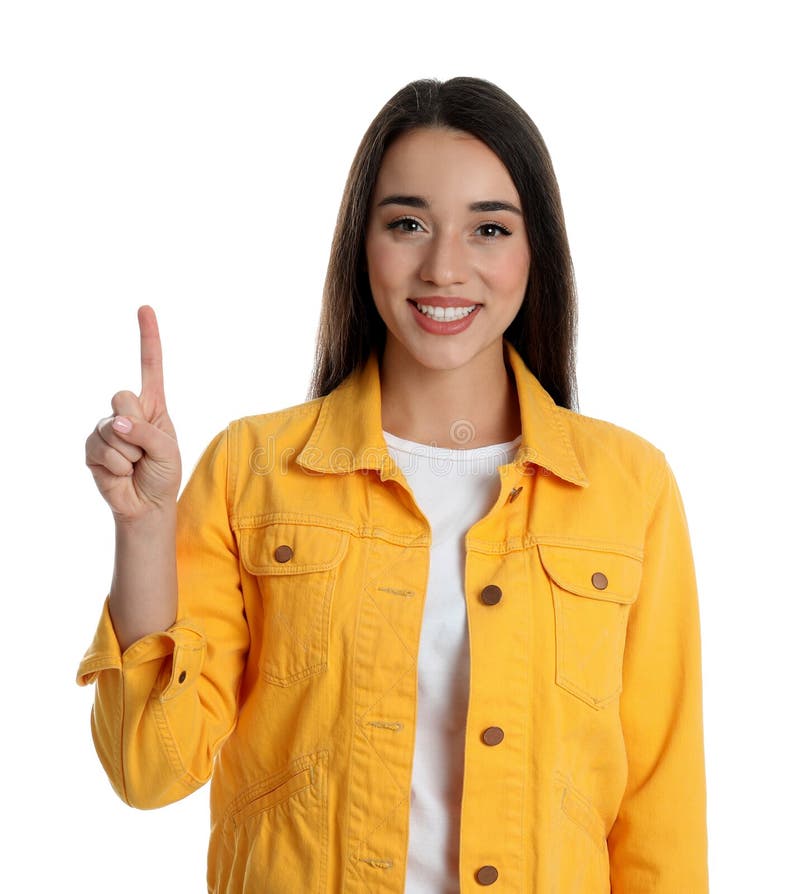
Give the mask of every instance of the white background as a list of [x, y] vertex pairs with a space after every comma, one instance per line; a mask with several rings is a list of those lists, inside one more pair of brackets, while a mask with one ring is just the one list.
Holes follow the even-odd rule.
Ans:
[[76, 666], [92, 636], [113, 567], [113, 523], [84, 463], [84, 441], [118, 389], [140, 390], [136, 307], [147, 302], [157, 311], [164, 348], [166, 393], [184, 459], [184, 482], [209, 439], [233, 419], [305, 400], [330, 239], [345, 176], [362, 133], [385, 100], [413, 78], [470, 75], [491, 79], [520, 102], [545, 136], [560, 184], [580, 295], [579, 409], [636, 431], [666, 451], [681, 487], [692, 534], [701, 600], [712, 889], [716, 892], [788, 891], [796, 882], [798, 770], [798, 463], [796, 445], [798, 242], [797, 38], [786, 2], [339, 3], [324, 7], [198, 2], [5, 2], [0, 15], [0, 285], [2, 324], [4, 554], [3, 727], [4, 889], [19, 891], [205, 891], [207, 789], [158, 812], [135, 812], [116, 799], [94, 753], [88, 724], [93, 691], [74, 685]]

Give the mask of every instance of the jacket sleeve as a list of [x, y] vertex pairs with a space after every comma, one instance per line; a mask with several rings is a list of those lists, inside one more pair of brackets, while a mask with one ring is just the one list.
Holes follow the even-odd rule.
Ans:
[[608, 839], [613, 894], [708, 894], [706, 810], [699, 610], [694, 564], [683, 503], [672, 470], [661, 453], [661, 472], [646, 534], [642, 582], [638, 598], [631, 608], [625, 652], [620, 712], [628, 759], [628, 780], [618, 815]]
[[120, 653], [106, 599], [96, 634], [78, 669], [78, 685], [96, 684], [91, 723], [94, 744], [102, 764], [117, 794], [128, 804], [145, 809], [161, 806], [186, 796], [209, 779], [215, 754], [236, 723], [239, 685], [249, 645], [249, 630], [244, 616], [237, 547], [229, 522], [232, 471], [229, 459], [230, 426], [213, 438], [200, 458], [178, 501], [176, 535], [178, 590], [178, 618], [172, 628], [145, 636]]

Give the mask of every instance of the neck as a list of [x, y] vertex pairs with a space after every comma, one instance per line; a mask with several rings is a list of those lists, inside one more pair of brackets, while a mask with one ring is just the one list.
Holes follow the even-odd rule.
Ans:
[[389, 338], [380, 363], [382, 422], [384, 430], [404, 439], [451, 449], [470, 449], [513, 440], [521, 431], [518, 400], [513, 376], [505, 365], [501, 338], [460, 368], [446, 370], [432, 369], [421, 364], [393, 339]]

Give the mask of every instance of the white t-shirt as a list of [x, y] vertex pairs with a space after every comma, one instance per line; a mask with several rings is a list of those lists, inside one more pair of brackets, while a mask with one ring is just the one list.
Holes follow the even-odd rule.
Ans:
[[469, 693], [469, 644], [464, 587], [465, 547], [464, 540], [467, 530], [487, 513], [498, 497], [500, 482], [496, 469], [512, 460], [522, 436], [510, 442], [465, 450], [439, 448], [405, 440], [383, 431], [389, 452], [405, 475], [417, 503], [431, 526], [432, 542], [428, 583], [418, 657], [418, 707], [412, 779], [406, 894], [450, 894], [459, 892], [459, 847], [465, 728]]

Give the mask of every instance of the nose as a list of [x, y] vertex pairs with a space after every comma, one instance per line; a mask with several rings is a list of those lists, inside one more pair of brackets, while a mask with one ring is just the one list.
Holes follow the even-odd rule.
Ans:
[[437, 285], [443, 285], [463, 283], [467, 280], [467, 265], [466, 248], [463, 243], [458, 232], [439, 232], [430, 239], [420, 265], [419, 273], [421, 280]]

